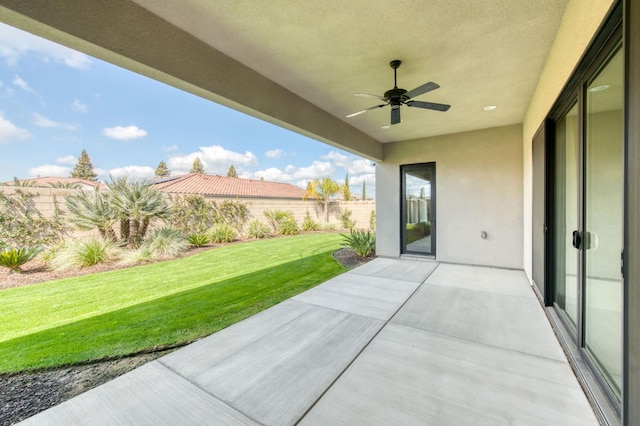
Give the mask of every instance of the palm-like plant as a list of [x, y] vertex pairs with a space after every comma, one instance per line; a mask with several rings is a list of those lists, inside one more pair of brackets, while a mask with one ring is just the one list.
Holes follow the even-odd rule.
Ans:
[[97, 228], [100, 234], [103, 238], [110, 238], [115, 240], [116, 236], [113, 227], [118, 219], [117, 213], [111, 204], [110, 199], [111, 194], [96, 190], [91, 193], [83, 191], [67, 197], [66, 202], [67, 208], [70, 214], [68, 218], [69, 222], [82, 230], [91, 230]]
[[39, 247], [28, 247], [16, 248], [10, 247], [0, 250], [0, 266], [8, 268], [10, 272], [17, 273], [21, 273], [21, 266], [29, 261], [39, 254], [43, 249]]
[[333, 180], [325, 177], [320, 180], [315, 179], [308, 183], [304, 199], [312, 198], [313, 199], [321, 199], [323, 210], [325, 217], [325, 222], [329, 222], [329, 206], [331, 198], [335, 195], [341, 192], [341, 188], [339, 184]]
[[125, 177], [112, 179], [107, 185], [111, 192], [111, 202], [121, 222], [121, 237], [131, 247], [137, 247], [144, 237], [149, 225], [153, 219], [165, 219], [169, 217], [171, 211], [164, 194], [157, 190], [151, 180], [133, 181]]

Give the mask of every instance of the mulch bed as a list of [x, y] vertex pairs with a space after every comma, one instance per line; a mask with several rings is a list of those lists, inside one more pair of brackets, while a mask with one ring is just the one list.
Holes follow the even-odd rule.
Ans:
[[[0, 426], [11, 425], [23, 420], [102, 384], [130, 371], [139, 366], [170, 352], [171, 350], [158, 351], [119, 359], [36, 372], [0, 375]], [[22, 274], [0, 274], [0, 289], [27, 285], [50, 280], [123, 268], [117, 265], [98, 265], [78, 271], [49, 271], [41, 263], [33, 261], [24, 266]], [[345, 268], [350, 269], [370, 261], [373, 257], [364, 258], [356, 255], [349, 247], [336, 251], [333, 255]], [[189, 251], [187, 255], [213, 248], [206, 247]]]

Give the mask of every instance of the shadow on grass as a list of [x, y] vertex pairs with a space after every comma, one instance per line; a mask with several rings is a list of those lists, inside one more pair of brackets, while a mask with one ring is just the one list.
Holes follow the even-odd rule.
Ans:
[[0, 343], [0, 373], [34, 370], [122, 356], [190, 342], [213, 333], [317, 285], [343, 272], [344, 268], [331, 257], [331, 253], [321, 253], [277, 266], [210, 284], [111, 312], [13, 339]]

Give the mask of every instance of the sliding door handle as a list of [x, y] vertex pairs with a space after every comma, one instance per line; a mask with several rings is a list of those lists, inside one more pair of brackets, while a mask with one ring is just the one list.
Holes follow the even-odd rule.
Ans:
[[577, 249], [581, 249], [582, 241], [581, 231], [575, 230], [572, 235], [572, 243], [573, 247]]

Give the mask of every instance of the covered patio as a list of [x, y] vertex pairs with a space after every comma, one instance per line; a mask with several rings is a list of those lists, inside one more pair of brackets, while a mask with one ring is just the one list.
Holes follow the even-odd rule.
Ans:
[[137, 424], [263, 424], [267, 425], [324, 424], [528, 424], [581, 425], [598, 424], [595, 416], [523, 271], [442, 263], [427, 260], [378, 258], [233, 326], [131, 372], [115, 380], [26, 420], [22, 425], [63, 424]]

